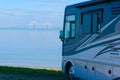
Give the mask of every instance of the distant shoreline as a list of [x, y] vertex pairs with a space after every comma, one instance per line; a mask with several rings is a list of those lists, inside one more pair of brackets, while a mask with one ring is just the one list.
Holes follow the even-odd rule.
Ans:
[[0, 27], [1, 30], [6, 30], [10, 29], [13, 30], [11, 29], [16, 30], [61, 30], [63, 28], [59, 27], [42, 27], [30, 26], [31, 27], [25, 26], [14, 26], [16, 27], [12, 26], [14, 27]]

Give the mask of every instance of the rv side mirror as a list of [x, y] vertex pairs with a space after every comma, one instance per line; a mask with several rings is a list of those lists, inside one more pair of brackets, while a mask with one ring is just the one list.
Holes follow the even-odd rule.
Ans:
[[61, 40], [62, 42], [64, 38], [63, 34], [63, 31], [60, 31], [59, 33], [59, 37]]

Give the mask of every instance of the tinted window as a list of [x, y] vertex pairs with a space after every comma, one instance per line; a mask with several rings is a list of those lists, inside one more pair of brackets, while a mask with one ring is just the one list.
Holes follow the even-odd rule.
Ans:
[[65, 24], [65, 38], [70, 38], [70, 24], [71, 23], [67, 22]]
[[74, 38], [75, 36], [75, 22], [71, 23], [71, 37]]
[[101, 25], [102, 19], [102, 13], [103, 15], [102, 11], [97, 11], [95, 12], [90, 12], [82, 13], [82, 18], [81, 22], [83, 25], [83, 32], [84, 34], [88, 34], [92, 33], [95, 34], [99, 32], [101, 28], [100, 23]]
[[91, 33], [91, 14], [87, 13], [83, 15], [83, 32], [87, 34]]
[[71, 16], [66, 16], [65, 23], [65, 38], [74, 38], [75, 36], [75, 15], [69, 15]]
[[97, 20], [98, 22], [97, 18], [97, 14], [95, 12], [93, 15], [93, 19], [92, 23], [93, 21], [92, 26], [92, 33], [97, 33], [98, 28], [97, 27]]

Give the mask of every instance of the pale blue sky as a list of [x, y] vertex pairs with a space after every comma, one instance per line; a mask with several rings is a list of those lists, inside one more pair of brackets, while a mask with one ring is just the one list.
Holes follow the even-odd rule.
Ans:
[[41, 25], [45, 25], [47, 24], [53, 26], [51, 25], [58, 26], [62, 27], [63, 23], [63, 19], [64, 11], [65, 6], [68, 5], [80, 2], [86, 1], [88, 0], [0, 0], [0, 26], [17, 25], [25, 25], [33, 23], [31, 22], [36, 23]]

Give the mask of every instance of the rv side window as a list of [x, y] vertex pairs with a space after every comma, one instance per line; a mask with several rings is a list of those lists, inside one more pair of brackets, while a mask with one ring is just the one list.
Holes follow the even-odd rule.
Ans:
[[65, 23], [65, 37], [66, 39], [70, 38], [74, 38], [75, 36], [75, 15], [69, 15], [71, 16], [66, 16]]
[[69, 22], [65, 22], [65, 38], [69, 38], [70, 36], [70, 23]]
[[87, 13], [85, 14], [83, 14], [83, 32], [86, 34], [88, 34], [92, 32], [91, 27], [91, 14]]
[[75, 36], [75, 22], [72, 22], [71, 25], [71, 38], [74, 38]]
[[100, 32], [100, 28], [101, 28], [100, 24], [102, 23], [102, 18], [103, 20], [102, 15], [103, 14], [102, 11], [101, 9], [100, 11], [88, 12], [80, 14], [82, 15], [82, 19], [81, 22], [83, 25], [83, 33], [86, 34], [92, 34], [90, 33], [95, 34], [99, 32]]

